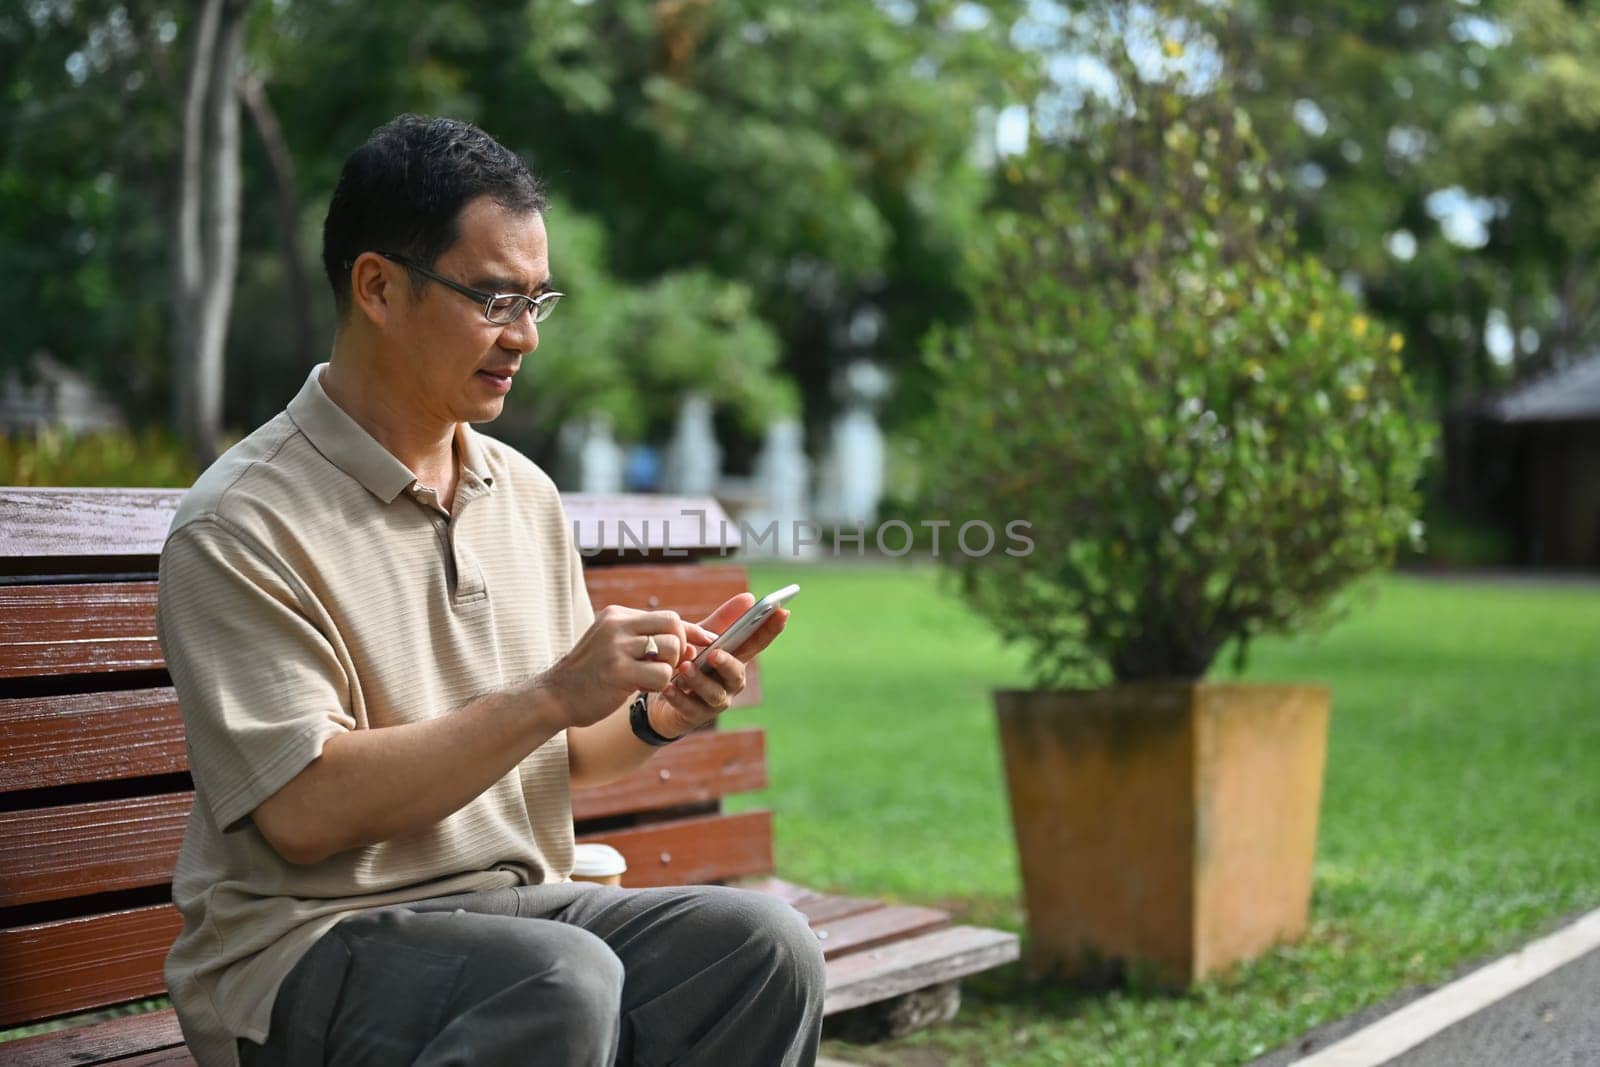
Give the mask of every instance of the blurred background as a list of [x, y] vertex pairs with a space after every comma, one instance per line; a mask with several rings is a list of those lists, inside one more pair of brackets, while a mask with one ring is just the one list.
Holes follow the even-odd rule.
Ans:
[[1308, 251], [1405, 342], [1403, 359], [1442, 435], [1425, 484], [1426, 549], [1412, 563], [1600, 568], [1600, 365], [1594, 355], [1600, 324], [1600, 37], [1590, 5], [1543, 0], [1194, 4], [867, 1], [811, 6], [755, 0], [540, 0], [519, 4], [395, 0], [378, 10], [342, 0], [208, 0], [192, 3], [25, 0], [0, 12], [0, 427], [0, 479], [17, 484], [185, 484], [220, 448], [279, 411], [331, 343], [332, 305], [320, 264], [320, 221], [343, 158], [377, 125], [403, 110], [472, 119], [526, 158], [552, 189], [552, 263], [566, 300], [492, 432], [534, 456], [568, 488], [717, 491], [737, 514], [797, 514], [844, 522], [904, 513], [922, 475], [914, 430], [931, 406], [922, 352], [929, 330], [973, 315], [966, 251], [983, 239], [1021, 159], [1070, 144], [1086, 105], [1116, 101], [1121, 67], [1153, 80], [1181, 75], [1189, 93], [1228, 92], [1247, 113], [1284, 184], [1279, 203]]
[[[746, 522], [909, 523], [924, 550], [893, 566], [799, 563], [792, 542], [748, 565], [752, 589], [804, 584], [789, 634], [763, 656], [763, 707], [740, 718], [768, 729], [773, 786], [735, 803], [776, 809], [778, 871], [817, 889], [933, 905], [980, 924], [1026, 929], [989, 692], [1028, 681], [1168, 675], [1162, 662], [1074, 671], [1092, 636], [1198, 635], [1217, 681], [1322, 681], [1334, 697], [1307, 935], [1185, 992], [1040, 986], [1012, 967], [972, 981], [954, 1024], [848, 1055], [882, 1065], [1244, 1063], [1404, 990], [1437, 983], [1600, 901], [1600, 580], [1600, 6], [1575, 0], [1346, 0], [1315, 3], [873, 0], [801, 5], [765, 0], [182, 0], [20, 0], [0, 10], [0, 485], [185, 486], [225, 447], [280, 411], [331, 347], [334, 310], [320, 262], [320, 226], [343, 159], [377, 126], [406, 110], [471, 119], [524, 157], [550, 188], [551, 267], [564, 299], [488, 433], [523, 449], [569, 490], [711, 494]], [[921, 520], [1032, 518], [1040, 551], [1011, 569], [956, 566], [966, 605], [938, 585]], [[1259, 616], [1214, 611], [1247, 593]]]

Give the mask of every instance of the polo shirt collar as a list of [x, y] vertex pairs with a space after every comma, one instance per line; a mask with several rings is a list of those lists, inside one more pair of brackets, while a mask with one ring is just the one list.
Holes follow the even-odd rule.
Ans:
[[[288, 416], [322, 455], [385, 503], [392, 503], [400, 494], [417, 483], [416, 475], [327, 395], [319, 379], [327, 364], [322, 363], [313, 368], [304, 385], [287, 407]], [[456, 443], [464, 473], [487, 488], [493, 485], [479, 437], [466, 423], [457, 423]]]

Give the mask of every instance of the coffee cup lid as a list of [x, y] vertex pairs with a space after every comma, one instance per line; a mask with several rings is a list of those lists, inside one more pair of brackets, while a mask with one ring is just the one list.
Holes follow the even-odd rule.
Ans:
[[611, 846], [595, 843], [575, 844], [572, 875], [595, 878], [621, 875], [627, 871], [626, 861], [621, 853]]

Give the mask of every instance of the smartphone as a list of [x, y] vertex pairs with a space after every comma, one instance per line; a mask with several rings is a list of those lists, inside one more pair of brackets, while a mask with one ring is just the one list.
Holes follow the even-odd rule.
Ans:
[[705, 666], [712, 650], [723, 649], [733, 654], [761, 627], [774, 612], [797, 594], [800, 588], [798, 584], [791, 584], [776, 591], [759, 600], [736, 620], [693, 660], [693, 665], [711, 678], [716, 678], [715, 671]]

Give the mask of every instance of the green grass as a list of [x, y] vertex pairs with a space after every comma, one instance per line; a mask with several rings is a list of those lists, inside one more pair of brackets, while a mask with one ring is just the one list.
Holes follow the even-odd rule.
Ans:
[[[1349, 619], [1321, 637], [1259, 642], [1246, 678], [1328, 682], [1335, 696], [1308, 937], [1178, 996], [1131, 989], [1097, 995], [1027, 982], [1015, 966], [965, 983], [963, 1012], [953, 1024], [882, 1046], [829, 1046], [833, 1054], [873, 1064], [1222, 1064], [1246, 1062], [1310, 1029], [1412, 986], [1445, 980], [1464, 963], [1514, 948], [1561, 918], [1600, 901], [1600, 585], [1536, 585], [1389, 577]], [[763, 657], [764, 706], [735, 719], [767, 728], [773, 786], [740, 806], [771, 806], [777, 813], [777, 863], [782, 877], [824, 889], [951, 906], [964, 918], [1023, 931], [1017, 868], [988, 692], [1027, 680], [1020, 653], [1003, 647], [923, 566], [827, 567], [760, 563], [749, 568], [758, 594], [792, 580], [802, 583], [788, 634]]]

